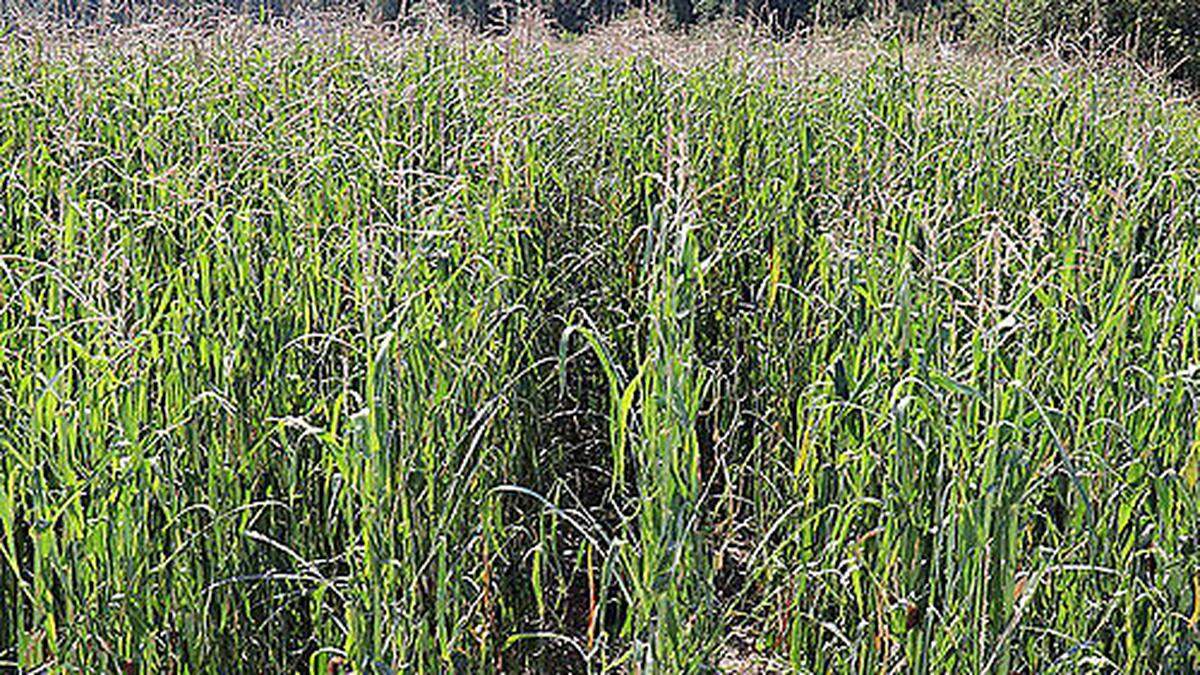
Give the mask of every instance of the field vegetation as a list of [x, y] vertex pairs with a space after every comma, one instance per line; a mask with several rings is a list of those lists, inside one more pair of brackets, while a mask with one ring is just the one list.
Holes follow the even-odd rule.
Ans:
[[780, 36], [803, 30], [837, 27], [857, 21], [910, 23], [923, 36], [932, 31], [953, 33], [956, 37], [1024, 50], [1083, 48], [1088, 53], [1120, 51], [1154, 63], [1158, 67], [1200, 87], [1200, 3], [1195, 0], [6, 0], [0, 4], [0, 17], [48, 17], [78, 25], [125, 25], [165, 16], [217, 16], [232, 12], [263, 22], [327, 11], [368, 17], [386, 25], [411, 27], [428, 23], [429, 15], [450, 15], [481, 32], [505, 32], [532, 11], [560, 32], [577, 33], [596, 28], [632, 10], [649, 11], [674, 28], [696, 27], [731, 18], [750, 22]]
[[877, 27], [779, 42], [730, 23], [675, 35], [635, 18], [561, 41], [524, 22], [501, 38], [428, 27], [397, 33], [314, 20], [282, 28], [239, 22], [92, 30], [11, 26], [0, 48], [0, 664], [26, 672], [218, 673], [725, 672], [1088, 673], [1200, 670], [1200, 118], [1194, 94], [1137, 65], [958, 47]]

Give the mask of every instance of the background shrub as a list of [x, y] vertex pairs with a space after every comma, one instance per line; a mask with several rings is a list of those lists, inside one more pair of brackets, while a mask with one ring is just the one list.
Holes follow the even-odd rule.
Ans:
[[1029, 45], [1066, 38], [1085, 41], [1093, 48], [1119, 47], [1155, 62], [1194, 82], [1200, 71], [1200, 4], [1191, 0], [972, 0], [969, 10], [975, 35], [997, 43]]

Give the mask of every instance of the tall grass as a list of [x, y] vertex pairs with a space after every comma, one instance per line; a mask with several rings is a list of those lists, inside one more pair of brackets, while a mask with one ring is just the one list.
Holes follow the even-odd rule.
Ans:
[[1200, 667], [1200, 447], [1196, 393], [1200, 343], [1200, 111], [1163, 85], [1119, 68], [1100, 73], [1047, 60], [994, 60], [876, 41], [805, 57], [802, 46], [650, 37], [616, 46], [602, 34], [570, 46], [420, 34], [398, 40], [336, 28], [302, 34], [233, 24], [217, 29], [86, 37], [32, 32], [10, 36], [0, 50], [0, 662], [56, 672], [694, 672], [711, 669], [811, 672], [1186, 672]]

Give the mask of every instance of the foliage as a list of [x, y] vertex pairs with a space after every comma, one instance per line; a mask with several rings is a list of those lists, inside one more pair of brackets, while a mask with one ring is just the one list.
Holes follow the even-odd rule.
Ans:
[[338, 30], [306, 33], [234, 26], [213, 32], [113, 37], [90, 43], [29, 33], [0, 47], [0, 661], [61, 672], [335, 672], [340, 661], [360, 672], [694, 672], [724, 663], [805, 672], [1069, 672], [1200, 668], [1198, 365], [1200, 349], [1200, 112], [1119, 68], [1101, 74], [1050, 63], [957, 60], [910, 49], [849, 52], [812, 71], [783, 47], [740, 45], [721, 58], [649, 43], [644, 56], [622, 56], [604, 42], [558, 47], [414, 35], [402, 44]]
[[970, 12], [975, 19], [976, 31], [989, 39], [1004, 43], [1037, 43], [1055, 39], [1088, 37], [1099, 48], [1115, 44], [1146, 58], [1153, 59], [1194, 82], [1200, 82], [1200, 4], [1191, 0], [972, 0]]

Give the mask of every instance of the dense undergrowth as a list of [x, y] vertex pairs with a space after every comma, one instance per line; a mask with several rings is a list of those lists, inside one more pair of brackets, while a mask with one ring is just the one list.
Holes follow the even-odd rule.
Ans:
[[34, 17], [79, 25], [128, 25], [170, 17], [212, 17], [234, 13], [267, 23], [329, 11], [372, 19], [385, 25], [409, 27], [440, 22], [450, 15], [480, 33], [508, 32], [532, 11], [558, 30], [576, 34], [593, 30], [631, 13], [648, 12], [672, 29], [687, 30], [729, 18], [744, 21], [784, 36], [866, 22], [900, 24], [924, 40], [947, 38], [1028, 51], [1051, 49], [1081, 51], [1091, 58], [1119, 53], [1135, 57], [1200, 88], [1200, 3], [1195, 0], [8, 0], [0, 6], [0, 26]]
[[1129, 68], [1086, 69], [1043, 59], [1001, 59], [863, 39], [854, 47], [597, 35], [573, 44], [224, 27], [214, 32], [139, 33], [90, 39], [32, 33], [4, 41], [0, 58], [0, 662], [60, 672], [392, 672], [695, 672], [710, 669], [816, 672], [1183, 672], [1200, 667], [1200, 415], [1200, 111]]

